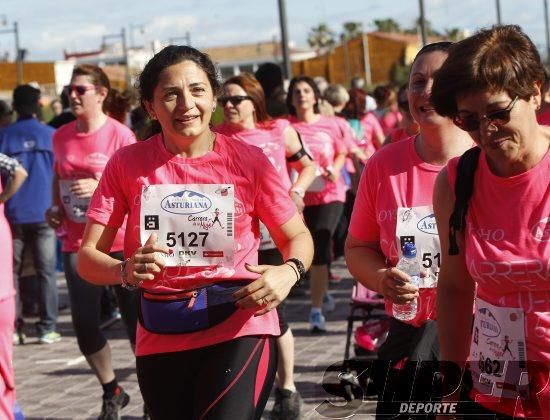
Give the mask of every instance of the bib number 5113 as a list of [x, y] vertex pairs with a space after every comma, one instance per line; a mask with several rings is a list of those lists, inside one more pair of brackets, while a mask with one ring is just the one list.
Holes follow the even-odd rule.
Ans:
[[209, 234], [208, 232], [187, 232], [189, 233], [181, 232], [167, 232], [166, 237], [166, 245], [169, 247], [173, 247], [177, 245], [177, 244], [182, 247], [197, 247], [201, 246], [204, 247], [207, 238]]

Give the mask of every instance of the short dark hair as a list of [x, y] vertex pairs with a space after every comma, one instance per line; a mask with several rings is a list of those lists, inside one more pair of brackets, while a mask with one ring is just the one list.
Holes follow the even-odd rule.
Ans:
[[40, 110], [40, 105], [39, 103], [41, 94], [40, 90], [28, 84], [24, 84], [16, 87], [13, 92], [13, 106], [18, 115], [24, 117], [34, 115], [38, 115]]
[[256, 71], [255, 76], [258, 81], [262, 86], [266, 97], [271, 97], [273, 93], [278, 87], [283, 86], [283, 73], [281, 68], [277, 63], [268, 62], [260, 65]]
[[512, 98], [517, 96], [523, 99], [527, 99], [536, 93], [535, 83], [544, 83], [545, 75], [538, 51], [527, 35], [516, 25], [504, 25], [481, 30], [472, 36], [453, 45], [449, 52], [449, 56], [435, 76], [431, 96], [431, 100], [437, 112], [441, 115], [453, 118], [458, 112], [456, 103], [457, 95], [483, 90], [494, 92], [504, 91]]
[[303, 82], [307, 83], [312, 89], [314, 93], [316, 101], [314, 105], [314, 113], [318, 114], [320, 113], [319, 106], [319, 102], [322, 98], [320, 91], [313, 79], [307, 76], [300, 75], [293, 78], [290, 82], [287, 93], [286, 102], [290, 115], [296, 116], [296, 110], [292, 103], [292, 99], [293, 91], [295, 87], [298, 83]]
[[221, 87], [217, 71], [214, 64], [208, 55], [190, 46], [171, 45], [166, 47], [152, 57], [146, 65], [139, 77], [138, 86], [142, 104], [144, 100], [152, 101], [154, 91], [158, 83], [161, 72], [168, 67], [184, 61], [191, 61], [198, 65], [206, 74], [212, 89], [215, 97], [219, 94]]
[[418, 58], [424, 54], [439, 51], [444, 52], [448, 52], [454, 43], [450, 41], [441, 41], [427, 44], [420, 49], [416, 55], [414, 59], [412, 65], [416, 62]]

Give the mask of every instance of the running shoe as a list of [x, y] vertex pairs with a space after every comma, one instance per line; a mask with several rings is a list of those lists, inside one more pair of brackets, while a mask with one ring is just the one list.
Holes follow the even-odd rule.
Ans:
[[331, 312], [335, 310], [336, 304], [336, 303], [332, 295], [327, 292], [326, 292], [323, 297], [322, 308], [324, 313], [325, 312]]
[[100, 329], [102, 330], [106, 329], [110, 327], [116, 323], [121, 319], [121, 315], [119, 309], [115, 308], [110, 314], [106, 316], [102, 316], [101, 320], [100, 321]]
[[303, 401], [298, 391], [293, 391], [285, 389], [275, 388], [275, 402], [271, 414], [271, 420], [298, 420], [300, 417], [300, 413]]
[[26, 336], [23, 332], [14, 332], [13, 335], [13, 345], [23, 345], [25, 344]]
[[310, 313], [310, 332], [315, 333], [322, 333], [326, 332], [325, 317], [321, 314], [323, 313], [316, 312], [314, 313]]
[[42, 344], [53, 344], [58, 342], [61, 341], [61, 336], [58, 332], [54, 331], [50, 331], [50, 332], [44, 334], [39, 337], [39, 343]]
[[110, 397], [103, 396], [103, 402], [100, 417], [99, 415], [98, 420], [120, 420], [120, 410], [126, 406], [130, 402], [130, 397], [123, 389], [119, 387], [114, 395]]

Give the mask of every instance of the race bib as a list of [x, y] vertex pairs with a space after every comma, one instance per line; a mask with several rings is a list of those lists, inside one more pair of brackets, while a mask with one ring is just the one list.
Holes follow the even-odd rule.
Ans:
[[78, 197], [71, 192], [71, 186], [74, 180], [59, 180], [59, 185], [61, 200], [62, 201], [66, 217], [73, 222], [80, 223], [86, 223], [87, 221], [86, 214], [91, 198], [82, 198]]
[[476, 308], [469, 359], [470, 369], [476, 390], [483, 394], [507, 398], [528, 398], [528, 380], [526, 364], [526, 349], [523, 311], [519, 308], [496, 307], [476, 296]]
[[167, 184], [146, 186], [142, 187], [140, 218], [140, 242], [144, 244], [152, 233], [157, 233], [159, 243], [166, 245], [169, 249], [169, 254], [163, 254], [168, 266], [221, 266], [232, 268], [234, 264], [234, 186], [230, 184]]
[[441, 255], [438, 231], [432, 206], [419, 206], [421, 207], [403, 208], [398, 208], [396, 228], [396, 233], [397, 249], [401, 250], [404, 244], [408, 242], [416, 244], [417, 256], [423, 268], [428, 275], [420, 279], [419, 288], [433, 288], [437, 287], [437, 281], [441, 263]]

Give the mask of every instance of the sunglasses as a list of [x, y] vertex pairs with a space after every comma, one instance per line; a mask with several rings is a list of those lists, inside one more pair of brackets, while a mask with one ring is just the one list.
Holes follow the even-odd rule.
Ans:
[[66, 95], [70, 96], [73, 92], [77, 92], [75, 93], [80, 96], [85, 94], [88, 91], [93, 90], [97, 87], [94, 85], [66, 85], [63, 89]]
[[225, 106], [229, 101], [233, 106], [237, 106], [242, 102], [246, 100], [252, 100], [251, 96], [237, 95], [235, 96], [224, 96], [219, 98], [218, 101], [222, 107], [226, 107]]
[[506, 108], [484, 115], [479, 118], [475, 117], [469, 117], [463, 118], [459, 116], [454, 117], [453, 121], [455, 125], [465, 131], [470, 132], [479, 130], [481, 123], [482, 118], [488, 121], [486, 122], [493, 125], [497, 127], [507, 124], [510, 120], [510, 114], [514, 106], [518, 100], [520, 96], [516, 96]]

